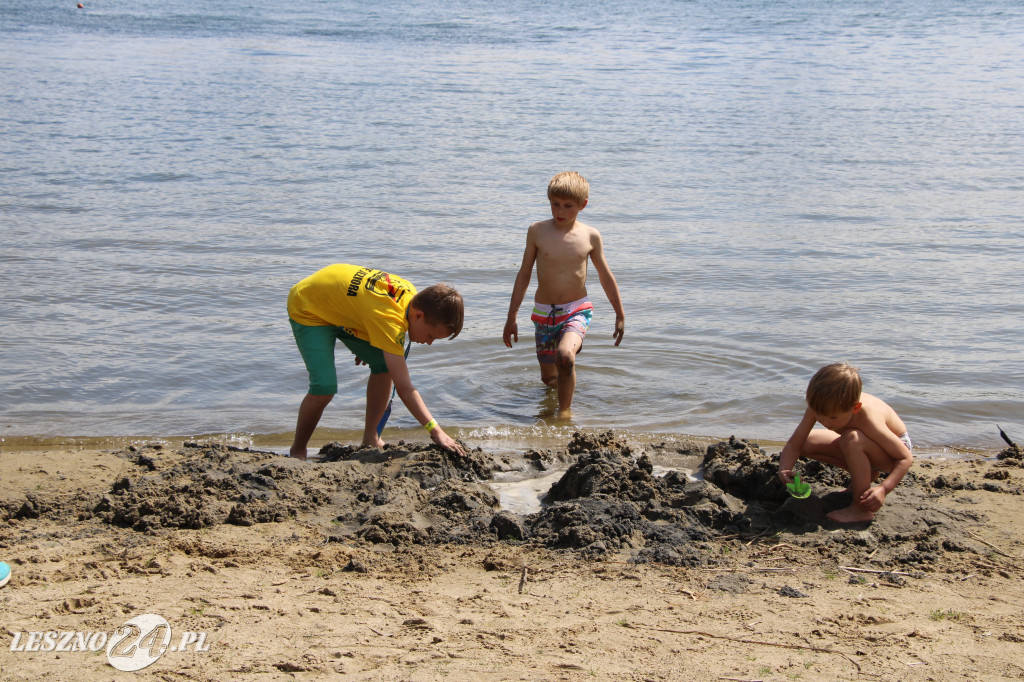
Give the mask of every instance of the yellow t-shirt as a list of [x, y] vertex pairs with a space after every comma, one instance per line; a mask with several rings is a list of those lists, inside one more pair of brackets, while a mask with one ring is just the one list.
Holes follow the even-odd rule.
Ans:
[[335, 326], [383, 351], [398, 355], [403, 355], [408, 325], [406, 317], [407, 308], [416, 291], [413, 285], [404, 279], [379, 270], [347, 264], [334, 264], [326, 267], [300, 281], [291, 288], [288, 298], [288, 315], [297, 323], [308, 326]]

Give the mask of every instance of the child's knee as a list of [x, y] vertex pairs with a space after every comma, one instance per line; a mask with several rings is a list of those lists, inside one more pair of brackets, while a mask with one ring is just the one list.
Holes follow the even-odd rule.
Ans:
[[839, 443], [841, 449], [844, 454], [863, 450], [865, 437], [859, 430], [854, 429], [845, 433], [840, 436]]
[[570, 372], [574, 369], [575, 363], [575, 354], [572, 350], [560, 348], [557, 353], [556, 360], [556, 365], [560, 373], [565, 373]]
[[307, 400], [314, 405], [321, 407], [326, 407], [332, 400], [335, 394], [335, 393], [324, 394], [316, 393], [318, 394], [310, 393], [307, 396]]

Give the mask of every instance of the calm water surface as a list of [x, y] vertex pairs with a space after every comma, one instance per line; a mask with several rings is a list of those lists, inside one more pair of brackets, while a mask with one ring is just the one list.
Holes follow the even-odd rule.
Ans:
[[[441, 424], [473, 443], [559, 439], [577, 425], [658, 437], [682, 434], [784, 440], [800, 418], [805, 382], [821, 364], [845, 358], [860, 366], [867, 390], [892, 403], [908, 423], [916, 445], [932, 451], [993, 451], [1001, 446], [996, 423], [1024, 442], [1024, 164], [1024, 8], [1016, 1], [687, 2], [507, 3], [416, 1], [381, 4], [303, 0], [196, 1], [63, 3], [9, 0], [0, 19], [0, 322], [0, 435], [10, 442], [23, 437], [165, 436], [207, 434], [286, 441], [307, 382], [283, 309], [289, 286], [327, 263], [347, 261], [390, 269], [423, 286], [444, 279], [467, 297], [467, 327], [457, 340], [414, 349], [410, 361], [415, 382]], [[591, 269], [595, 319], [581, 356], [574, 423], [553, 423], [554, 398], [540, 385], [529, 333], [510, 351], [500, 335], [528, 223], [547, 217], [546, 182], [562, 169], [577, 169], [591, 180], [591, 200], [581, 218], [601, 230], [627, 308], [626, 337], [618, 349], [610, 345], [614, 315]], [[363, 372], [340, 360], [341, 392], [324, 417], [325, 437], [356, 438], [363, 406]], [[421, 433], [401, 406], [391, 418], [396, 435]]]

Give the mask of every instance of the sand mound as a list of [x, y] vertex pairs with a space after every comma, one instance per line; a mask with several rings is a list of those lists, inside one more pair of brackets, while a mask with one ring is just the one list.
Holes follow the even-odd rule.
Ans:
[[[827, 511], [849, 505], [845, 472], [813, 462], [800, 462], [802, 477], [812, 485], [813, 495], [803, 500], [790, 498], [776, 476], [777, 460], [754, 443], [735, 438], [706, 447], [702, 462], [703, 480], [693, 480], [676, 470], [657, 477], [652, 459], [663, 459], [667, 449], [658, 445], [639, 453], [610, 433], [575, 434], [562, 454], [525, 456], [520, 463], [475, 450], [458, 458], [433, 446], [399, 444], [379, 449], [330, 444], [321, 450], [319, 462], [300, 462], [273, 453], [190, 442], [175, 451], [156, 446], [117, 452], [130, 467], [103, 495], [34, 493], [1, 502], [0, 513], [9, 518], [94, 518], [111, 525], [151, 534], [170, 529], [198, 529], [223, 524], [245, 526], [299, 519], [321, 526], [328, 541], [395, 545], [462, 544], [480, 546], [514, 543], [568, 551], [595, 558], [621, 554], [634, 563], [655, 562], [680, 566], [706, 566], [720, 563], [722, 539], [747, 540], [767, 536], [839, 564], [865, 560], [892, 570], [942, 570], [951, 555], [966, 552], [983, 555], [991, 551], [969, 530], [981, 520], [967, 511], [944, 510], [934, 503], [938, 497], [978, 489], [1020, 496], [1021, 488], [1008, 482], [1007, 467], [1021, 465], [1014, 451], [989, 464], [981, 476], [928, 477], [928, 461], [919, 462], [887, 501], [874, 523], [843, 527], [826, 520]], [[495, 472], [562, 458], [573, 462], [548, 492], [542, 511], [524, 516], [498, 509], [498, 498], [488, 484]]]

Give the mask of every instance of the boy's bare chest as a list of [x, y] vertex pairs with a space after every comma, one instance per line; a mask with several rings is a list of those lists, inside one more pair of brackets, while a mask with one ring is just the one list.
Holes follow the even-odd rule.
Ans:
[[551, 262], [559, 262], [578, 263], [586, 260], [592, 250], [588, 235], [582, 232], [571, 231], [567, 233], [552, 232], [539, 236], [537, 242], [538, 258]]

